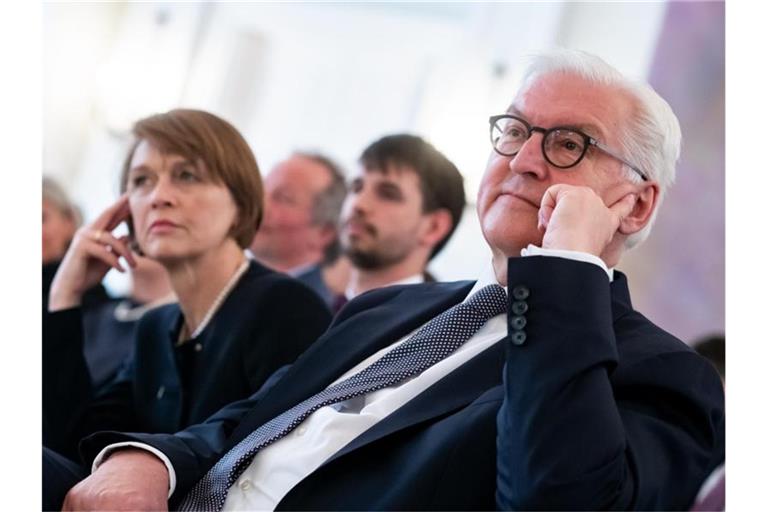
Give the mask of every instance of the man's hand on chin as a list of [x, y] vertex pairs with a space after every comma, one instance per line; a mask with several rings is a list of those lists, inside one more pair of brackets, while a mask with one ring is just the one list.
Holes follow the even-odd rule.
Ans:
[[578, 251], [588, 253], [600, 257], [615, 235], [623, 219], [632, 212], [638, 196], [632, 192], [627, 193], [614, 203], [608, 206], [604, 203], [602, 198], [590, 188], [559, 184], [548, 188], [544, 194], [539, 212], [539, 229], [544, 231], [542, 248]]
[[165, 465], [161, 460], [150, 452], [138, 449], [125, 449], [114, 453], [91, 475], [72, 488], [66, 496], [62, 510], [68, 511], [113, 510], [154, 510], [168, 510], [169, 475]]

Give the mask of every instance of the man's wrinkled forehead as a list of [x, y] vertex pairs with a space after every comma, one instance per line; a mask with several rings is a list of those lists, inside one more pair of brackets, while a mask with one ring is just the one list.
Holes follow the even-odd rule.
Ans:
[[[555, 74], [547, 74], [529, 78], [525, 80], [517, 91], [510, 105], [507, 110], [507, 113], [524, 117], [531, 105], [527, 98], [534, 94], [538, 95], [545, 94], [550, 88], [550, 81], [558, 76]], [[531, 116], [536, 113], [530, 113]]]
[[536, 77], [530, 77], [523, 81], [516, 93], [507, 111], [509, 114], [518, 115], [525, 112], [526, 107], [526, 100], [529, 92], [542, 87], [549, 76], [546, 75], [542, 76], [541, 75]]
[[522, 115], [525, 109], [525, 97], [522, 92], [518, 92], [518, 93], [513, 99], [511, 103], [508, 107], [506, 111], [507, 114], [516, 115]]
[[[556, 125], [541, 127], [546, 129], [555, 128], [566, 128], [579, 130], [592, 137], [601, 138], [604, 136], [603, 131], [597, 125], [586, 122], [582, 122], [574, 117], [570, 116], [560, 118]], [[521, 118], [530, 122], [531, 118], [536, 115], [536, 112], [531, 112], [527, 114], [528, 110], [523, 107], [519, 108], [513, 104], [507, 109], [507, 113]]]
[[[547, 129], [557, 127], [576, 129], [598, 139], [604, 139], [607, 135], [606, 130], [611, 127], [606, 125], [606, 119], [616, 119], [613, 115], [606, 117], [606, 111], [609, 105], [616, 105], [616, 97], [612, 96], [596, 109], [586, 108], [578, 95], [585, 91], [592, 95], [598, 87], [594, 84], [586, 83], [577, 78], [573, 86], [565, 94], [557, 93], [550, 81], [563, 77], [554, 73], [547, 75], [540, 76], [536, 79], [526, 82], [516, 95], [507, 109], [506, 113], [522, 118], [531, 124], [544, 123], [541, 127]], [[528, 101], [531, 97], [536, 98], [532, 101]]]

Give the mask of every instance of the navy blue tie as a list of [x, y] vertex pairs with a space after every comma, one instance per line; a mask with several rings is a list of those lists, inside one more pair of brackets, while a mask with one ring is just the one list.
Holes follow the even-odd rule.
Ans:
[[191, 490], [180, 505], [180, 510], [204, 510], [219, 511], [223, 507], [228, 491], [260, 450], [287, 435], [319, 408], [373, 392], [383, 388], [392, 386], [410, 377], [416, 376], [452, 353], [479, 330], [489, 319], [506, 311], [507, 295], [500, 285], [488, 285], [477, 292], [468, 300], [452, 307], [431, 320], [414, 333], [409, 339], [363, 370], [305, 400], [256, 429], [222, 457]]

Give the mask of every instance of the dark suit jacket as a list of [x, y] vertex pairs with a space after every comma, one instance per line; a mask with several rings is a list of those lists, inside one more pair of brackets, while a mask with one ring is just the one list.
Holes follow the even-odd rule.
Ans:
[[138, 326], [133, 354], [116, 380], [101, 389], [93, 389], [82, 351], [81, 313], [78, 308], [49, 314], [44, 326], [43, 369], [44, 444], [66, 455], [75, 455], [77, 442], [84, 436], [98, 430], [111, 429], [147, 432], [175, 432], [191, 424], [198, 423], [227, 404], [253, 394], [276, 369], [295, 360], [326, 328], [331, 318], [320, 299], [305, 286], [293, 279], [251, 262], [249, 267], [202, 333], [179, 349], [175, 347], [184, 318], [177, 304], [162, 306], [145, 314]]
[[[684, 509], [690, 505], [701, 482], [724, 457], [723, 391], [718, 377], [707, 361], [632, 309], [625, 277], [619, 273], [611, 285], [603, 271], [594, 265], [557, 258], [531, 257], [509, 260], [509, 291], [522, 285], [530, 292], [526, 299], [509, 301], [525, 303], [525, 317], [526, 342], [516, 346], [509, 336], [464, 364], [360, 436], [293, 488], [279, 504], [279, 509], [411, 509], [657, 509]], [[162, 450], [174, 464], [178, 481], [172, 507], [225, 452], [257, 427], [312, 394], [318, 392], [359, 361], [391, 343], [467, 296], [471, 282], [389, 287], [367, 293], [350, 302], [330, 328], [294, 365], [277, 373], [254, 397], [231, 405], [206, 422], [174, 435], [96, 434], [83, 442], [83, 455], [90, 459], [109, 443], [131, 439], [145, 442]]]

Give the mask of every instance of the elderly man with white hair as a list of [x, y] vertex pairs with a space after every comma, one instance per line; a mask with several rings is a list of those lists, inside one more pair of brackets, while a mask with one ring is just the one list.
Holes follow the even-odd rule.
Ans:
[[665, 191], [673, 180], [680, 142], [679, 124], [669, 106], [649, 86], [631, 82], [597, 57], [574, 51], [556, 51], [537, 57], [507, 112], [490, 118], [492, 150], [476, 203], [483, 233], [493, 255], [486, 273], [475, 282], [437, 283], [383, 288], [352, 300], [325, 334], [293, 366], [278, 373], [252, 398], [229, 406], [204, 422], [174, 435], [98, 433], [82, 445], [83, 456], [93, 461], [94, 473], [71, 489], [63, 505], [69, 509], [161, 509], [168, 506], [188, 510], [303, 509], [409, 510], [420, 509], [684, 509], [690, 506], [702, 481], [724, 459], [724, 412], [722, 388], [716, 373], [704, 359], [632, 308], [626, 277], [615, 269], [626, 250], [646, 236]]

